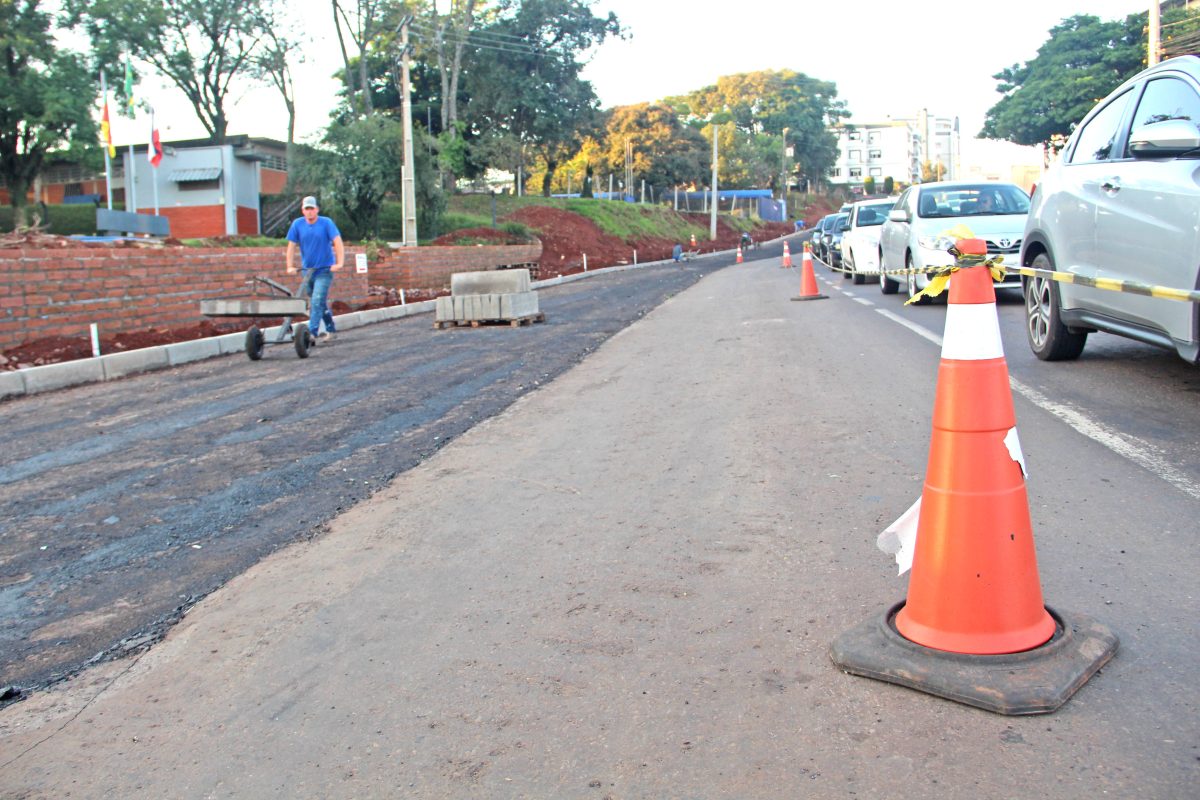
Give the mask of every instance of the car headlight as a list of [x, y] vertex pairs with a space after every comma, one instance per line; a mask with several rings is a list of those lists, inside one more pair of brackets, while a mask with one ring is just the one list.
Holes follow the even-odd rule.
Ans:
[[928, 236], [919, 236], [917, 239], [918, 246], [924, 249], [943, 251], [948, 251], [955, 243], [955, 239], [951, 237], [943, 235], [930, 235]]
[[841, 242], [833, 242], [832, 244], [832, 248], [836, 250], [840, 250], [841, 248]]

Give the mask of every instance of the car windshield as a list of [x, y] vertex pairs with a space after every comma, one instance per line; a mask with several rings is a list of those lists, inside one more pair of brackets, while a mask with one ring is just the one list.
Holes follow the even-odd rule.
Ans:
[[876, 226], [882, 225], [885, 220], [886, 222], [888, 212], [894, 207], [894, 202], [886, 202], [862, 206], [858, 210], [856, 222], [857, 227]]
[[918, 204], [918, 216], [925, 218], [941, 218], [971, 216], [1020, 215], [1029, 213], [1029, 196], [1017, 186], [1009, 184], [981, 184], [974, 186], [959, 186], [943, 188], [930, 188], [922, 192]]

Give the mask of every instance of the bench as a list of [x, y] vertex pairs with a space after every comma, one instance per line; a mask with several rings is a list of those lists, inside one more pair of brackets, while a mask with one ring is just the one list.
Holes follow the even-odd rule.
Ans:
[[96, 214], [96, 229], [100, 232], [110, 234], [145, 234], [166, 237], [170, 235], [169, 218], [162, 216], [136, 213], [102, 208], [98, 208]]

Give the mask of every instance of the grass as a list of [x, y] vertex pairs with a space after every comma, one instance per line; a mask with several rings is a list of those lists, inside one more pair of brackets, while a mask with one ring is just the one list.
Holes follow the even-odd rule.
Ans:
[[[697, 215], [685, 216], [664, 205], [638, 204], [618, 201], [576, 198], [547, 198], [540, 196], [526, 196], [496, 195], [495, 199], [497, 220], [528, 205], [546, 205], [562, 209], [590, 219], [605, 233], [628, 241], [645, 237], [658, 237], [684, 241], [694, 234], [699, 238], [708, 234], [707, 217], [702, 225], [694, 222]], [[444, 219], [462, 217], [476, 220], [483, 219], [482, 225], [490, 225], [492, 197], [487, 195], [457, 195], [449, 199], [449, 211]], [[724, 220], [737, 230], [753, 230], [756, 226], [756, 220], [746, 217], [721, 214]]]

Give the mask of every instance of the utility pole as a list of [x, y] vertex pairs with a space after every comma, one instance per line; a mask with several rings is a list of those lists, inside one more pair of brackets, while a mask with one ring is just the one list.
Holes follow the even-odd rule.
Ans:
[[1159, 63], [1160, 39], [1160, 0], [1152, 0], [1149, 11], [1147, 66], [1153, 66]]
[[786, 207], [787, 205], [787, 187], [788, 183], [787, 176], [787, 158], [788, 154], [787, 135], [790, 129], [787, 127], [782, 128], [782, 145], [781, 166], [781, 188], [780, 192], [781, 204], [781, 221], [786, 221], [787, 217]]
[[401, 39], [401, 88], [403, 131], [402, 201], [404, 218], [402, 246], [416, 247], [418, 243], [415, 203], [415, 172], [413, 150], [413, 136], [410, 93], [410, 59], [409, 28], [413, 19], [413, 15], [406, 15], [401, 21], [399, 28]]
[[712, 148], [712, 172], [711, 176], [712, 200], [710, 211], [710, 239], [715, 241], [717, 237], [718, 178], [718, 129], [715, 119], [710, 123], [713, 137]]

